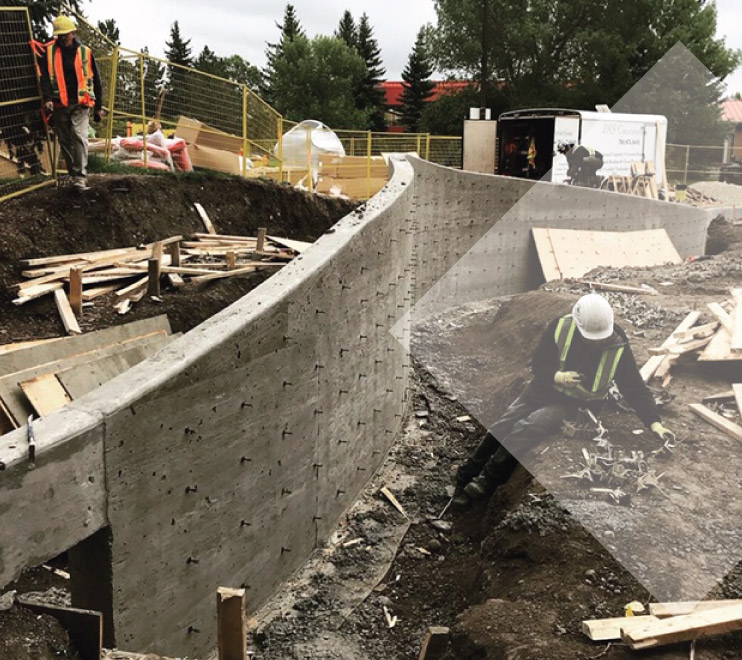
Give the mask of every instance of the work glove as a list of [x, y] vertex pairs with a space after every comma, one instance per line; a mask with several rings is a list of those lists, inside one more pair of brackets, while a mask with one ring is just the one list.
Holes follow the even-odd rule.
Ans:
[[102, 120], [102, 111], [98, 110], [97, 109], [94, 113], [93, 119], [95, 123], [100, 123]]
[[557, 371], [554, 376], [554, 382], [558, 385], [570, 389], [576, 388], [582, 384], [583, 377], [579, 372], [573, 371]]
[[657, 435], [663, 442], [675, 442], [676, 436], [673, 432], [668, 429], [660, 422], [654, 422], [651, 426], [651, 431]]
[[44, 106], [46, 111], [49, 113], [53, 113], [54, 109], [54, 103], [51, 101], [47, 101]]

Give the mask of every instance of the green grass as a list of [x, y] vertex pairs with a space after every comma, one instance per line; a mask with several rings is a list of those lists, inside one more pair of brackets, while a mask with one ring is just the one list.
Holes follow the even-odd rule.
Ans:
[[121, 163], [113, 162], [106, 162], [104, 158], [96, 153], [89, 156], [88, 169], [88, 173], [95, 174], [138, 175], [173, 177], [178, 179], [198, 181], [207, 180], [228, 180], [241, 179], [240, 176], [208, 170], [195, 170], [192, 172], [168, 172], [163, 170], [132, 167]]

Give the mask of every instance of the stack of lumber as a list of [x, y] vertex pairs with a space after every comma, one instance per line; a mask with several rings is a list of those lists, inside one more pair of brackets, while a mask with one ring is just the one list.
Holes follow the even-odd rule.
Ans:
[[22, 272], [26, 280], [15, 285], [17, 292], [14, 304], [19, 305], [53, 293], [66, 330], [70, 334], [80, 334], [79, 320], [84, 304], [111, 293], [118, 312], [123, 314], [147, 294], [158, 298], [163, 277], [176, 288], [190, 282], [196, 284], [253, 273], [259, 270], [280, 268], [307, 247], [308, 243], [266, 235], [266, 229], [259, 230], [257, 237], [219, 235], [202, 208], [197, 206], [208, 232], [193, 234], [188, 241], [182, 236], [174, 236], [150, 244], [92, 252], [28, 259], [21, 262], [28, 268]]
[[742, 289], [732, 289], [732, 299], [721, 303], [714, 302], [707, 305], [713, 321], [697, 325], [701, 315], [700, 311], [691, 312], [665, 341], [661, 346], [650, 350], [652, 356], [640, 370], [645, 383], [656, 377], [667, 385], [671, 379], [670, 370], [680, 357], [687, 354], [696, 355], [699, 362], [733, 362], [742, 360]]
[[317, 186], [317, 192], [330, 194], [343, 195], [353, 199], [363, 199], [369, 194], [373, 197], [388, 181], [388, 166], [383, 157], [349, 156], [319, 155], [319, 180]]
[[0, 434], [6, 433], [25, 424], [30, 416], [43, 416], [49, 414], [98, 387], [151, 355], [172, 341], [177, 335], [172, 335], [167, 315], [135, 322], [77, 336], [0, 346]]
[[583, 621], [583, 632], [593, 641], [623, 640], [632, 650], [640, 650], [684, 642], [692, 642], [699, 639], [731, 632], [742, 629], [742, 601], [738, 600], [685, 602], [671, 603], [656, 603], [650, 604], [648, 615]]
[[612, 175], [608, 177], [603, 185], [608, 190], [645, 197], [651, 199], [659, 199], [658, 188], [656, 178], [656, 167], [654, 161], [648, 161], [646, 162], [635, 162], [631, 164], [631, 176]]

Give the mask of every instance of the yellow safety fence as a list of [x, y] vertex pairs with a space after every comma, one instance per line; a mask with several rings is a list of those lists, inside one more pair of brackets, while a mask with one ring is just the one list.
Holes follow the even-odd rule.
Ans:
[[[247, 85], [117, 46], [78, 14], [78, 34], [81, 41], [92, 48], [103, 83], [105, 118], [96, 128], [97, 138], [90, 141], [90, 152], [98, 152], [109, 161], [160, 169], [192, 166], [247, 177], [265, 177], [302, 186], [308, 190], [365, 199], [377, 192], [389, 177], [383, 154], [395, 152], [411, 152], [435, 162], [453, 167], [462, 167], [462, 140], [457, 137], [440, 137], [423, 134], [375, 133], [364, 131], [331, 131], [312, 122], [297, 124], [286, 120]], [[145, 127], [159, 121], [164, 137], [183, 137], [188, 144], [187, 158], [163, 158]]]
[[36, 64], [30, 44], [32, 33], [28, 10], [20, 7], [0, 7], [0, 57], [2, 61], [0, 68], [0, 199], [9, 199], [30, 190], [54, 183], [50, 145], [46, 128], [41, 114], [42, 104], [41, 92], [35, 68]]

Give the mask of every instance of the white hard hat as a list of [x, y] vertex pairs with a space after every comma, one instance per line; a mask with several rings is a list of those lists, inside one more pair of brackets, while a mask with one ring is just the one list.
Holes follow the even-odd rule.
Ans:
[[601, 340], [609, 338], [614, 333], [614, 315], [611, 306], [604, 297], [596, 293], [591, 293], [581, 297], [573, 307], [572, 315], [581, 334], [587, 340]]

